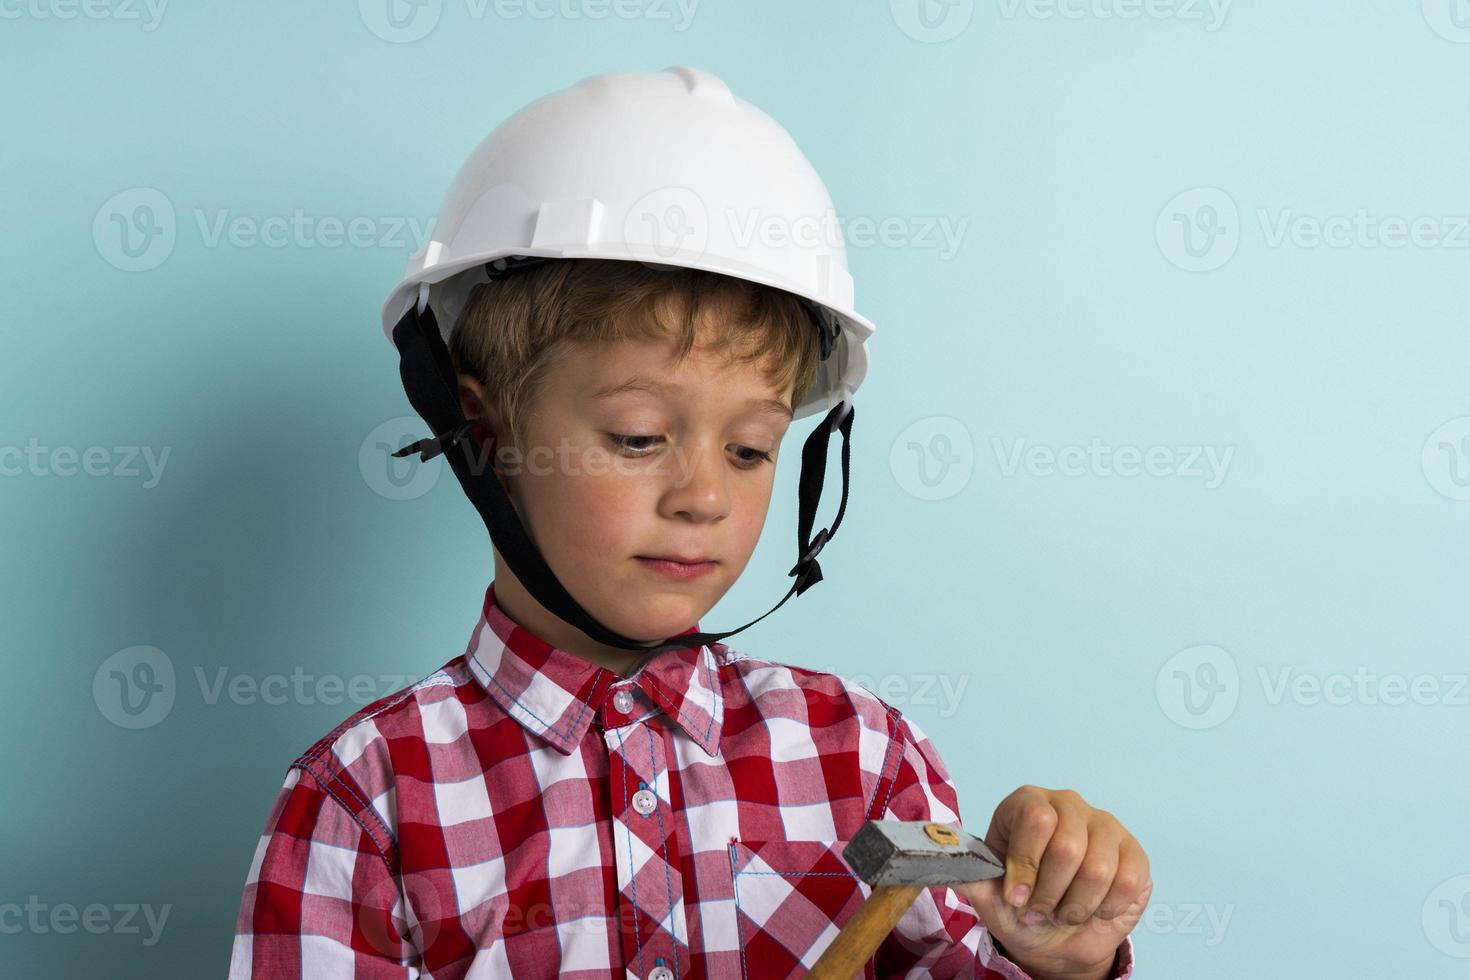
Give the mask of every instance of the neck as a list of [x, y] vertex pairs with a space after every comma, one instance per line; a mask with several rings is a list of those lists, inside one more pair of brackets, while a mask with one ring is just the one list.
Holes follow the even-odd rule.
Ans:
[[517, 578], [498, 561], [494, 582], [495, 602], [513, 622], [536, 635], [549, 644], [626, 677], [642, 655], [636, 651], [607, 645], [593, 640], [579, 629], [567, 623], [549, 611], [527, 591]]

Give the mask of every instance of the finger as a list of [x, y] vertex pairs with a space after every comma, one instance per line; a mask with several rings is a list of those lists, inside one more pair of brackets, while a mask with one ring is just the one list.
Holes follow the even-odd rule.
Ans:
[[1149, 862], [1146, 854], [1134, 838], [1127, 836], [1119, 846], [1119, 864], [1111, 886], [1101, 901], [1095, 914], [1100, 918], [1112, 919], [1126, 912], [1143, 898], [1145, 890], [1151, 887], [1152, 882]]
[[1057, 823], [1057, 815], [1044, 794], [1037, 787], [1023, 786], [1006, 797], [996, 809], [985, 837], [986, 842], [1002, 856], [1005, 863], [1004, 896], [1014, 906], [1022, 906], [1033, 893], [1043, 854]]
[[[1089, 833], [1086, 818], [1077, 808], [1059, 801], [1055, 804], [1058, 822], [1045, 849], [1037, 877], [1034, 893], [1022, 921], [1032, 924], [1051, 916], [1082, 863], [1088, 849]], [[1033, 911], [1040, 913], [1042, 918], [1028, 915]]]
[[1006, 903], [1002, 897], [1003, 878], [992, 878], [952, 886], [972, 907], [985, 925], [992, 933], [1015, 928], [1019, 911]]
[[1112, 886], [1120, 864], [1120, 848], [1127, 834], [1123, 827], [1105, 811], [1094, 811], [1093, 818], [1089, 821], [1086, 851], [1071, 882], [1058, 903], [1056, 914], [1061, 924], [1076, 925], [1091, 918]]

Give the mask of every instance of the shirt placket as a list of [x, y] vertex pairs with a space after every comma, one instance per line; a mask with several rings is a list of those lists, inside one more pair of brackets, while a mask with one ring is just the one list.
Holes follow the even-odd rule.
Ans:
[[670, 793], [668, 764], [670, 753], [668, 726], [644, 694], [629, 682], [612, 687], [605, 698], [601, 714], [610, 761], [611, 814], [619, 891], [619, 918], [627, 977], [637, 980], [676, 980], [690, 975], [682, 884], [681, 857]]

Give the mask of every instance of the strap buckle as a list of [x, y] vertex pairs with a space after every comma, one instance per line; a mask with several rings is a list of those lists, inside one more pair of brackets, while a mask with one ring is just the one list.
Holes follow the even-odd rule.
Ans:
[[392, 457], [404, 457], [414, 452], [421, 452], [420, 461], [424, 462], [458, 444], [475, 425], [475, 421], [469, 420], [454, 428], [427, 438], [418, 440], [391, 453]]

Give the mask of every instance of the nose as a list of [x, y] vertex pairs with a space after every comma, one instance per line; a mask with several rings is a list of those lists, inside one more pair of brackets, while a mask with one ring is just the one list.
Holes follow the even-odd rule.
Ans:
[[727, 465], [723, 457], [723, 448], [705, 443], [687, 443], [674, 450], [670, 471], [667, 475], [668, 484], [660, 500], [660, 516], [704, 522], [721, 519], [729, 513], [730, 505]]

